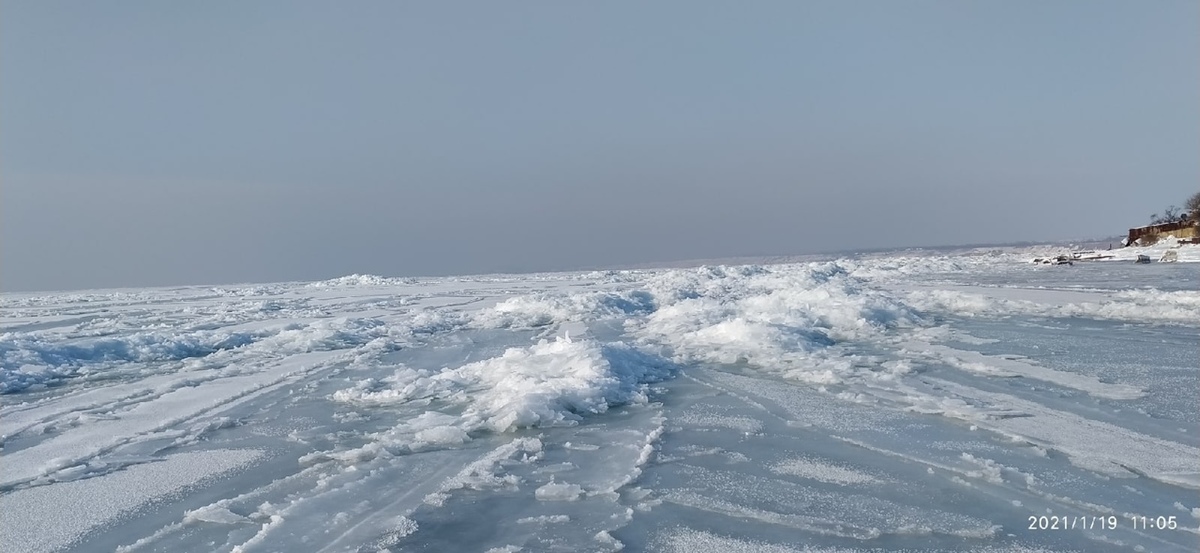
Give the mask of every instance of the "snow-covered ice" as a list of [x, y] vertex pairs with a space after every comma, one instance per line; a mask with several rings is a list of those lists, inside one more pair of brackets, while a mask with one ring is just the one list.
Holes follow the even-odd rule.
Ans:
[[[355, 275], [317, 282], [0, 295], [0, 542], [2, 551], [821, 551], [1194, 551], [1200, 548], [1200, 272], [1200, 248], [1167, 242], [1151, 247], [1113, 250], [1114, 259], [1051, 267], [1028, 261], [1062, 252], [1053, 248], [992, 248], [954, 252], [901, 252], [797, 263], [417, 279]], [[1180, 263], [1133, 264], [1139, 253], [1157, 258], [1176, 250]], [[1054, 517], [1065, 529], [1038, 529], [1039, 517]]]

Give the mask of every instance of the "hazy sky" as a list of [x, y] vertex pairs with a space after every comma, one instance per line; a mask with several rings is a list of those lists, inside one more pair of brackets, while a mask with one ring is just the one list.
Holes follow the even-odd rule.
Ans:
[[563, 269], [654, 261], [882, 247], [1082, 238], [1120, 234], [1197, 190], [1200, 182], [1200, 2], [1189, 1], [1048, 1], [514, 2], [81, 1], [7, 0], [0, 6], [0, 290], [15, 290], [321, 279], [352, 273], [415, 275]]

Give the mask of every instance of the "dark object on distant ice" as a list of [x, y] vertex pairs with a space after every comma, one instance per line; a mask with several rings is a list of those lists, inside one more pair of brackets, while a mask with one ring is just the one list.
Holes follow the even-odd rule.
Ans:
[[1142, 264], [1147, 264], [1151, 263], [1151, 258], [1147, 255], [1138, 255], [1137, 259], [1136, 259], [1135, 263]]
[[1073, 265], [1074, 258], [1067, 255], [1061, 255], [1051, 258], [1036, 258], [1032, 261], [1037, 264], [1069, 265]]

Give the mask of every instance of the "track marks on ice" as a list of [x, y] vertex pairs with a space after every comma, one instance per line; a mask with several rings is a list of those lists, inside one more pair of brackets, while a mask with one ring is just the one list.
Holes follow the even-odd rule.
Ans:
[[1031, 443], [1066, 454], [1074, 465], [1111, 476], [1128, 477], [1131, 472], [1177, 486], [1200, 489], [1200, 468], [1196, 461], [1200, 456], [1200, 449], [1176, 442], [1149, 436], [1108, 423], [1086, 418], [1009, 395], [989, 392], [946, 381], [938, 381], [938, 386], [949, 393], [969, 400], [986, 410], [988, 405], [1002, 405], [1027, 416], [999, 418], [973, 415], [971, 407], [946, 415], [971, 421], [976, 425], [993, 430], [1018, 441]]
[[[841, 413], [826, 408], [842, 402], [810, 388], [692, 367], [685, 378], [670, 382], [673, 392], [666, 406], [667, 428], [659, 459], [636, 484], [646, 491], [644, 508], [669, 519], [693, 520], [698, 517], [714, 527], [738, 527], [750, 532], [778, 533], [817, 542], [841, 539], [871, 541], [887, 535], [914, 536], [936, 534], [958, 539], [984, 539], [993, 535], [998, 525], [985, 519], [921, 506], [919, 500], [897, 501], [905, 495], [886, 492], [902, 480], [894, 475], [844, 459], [849, 449], [821, 436], [822, 429], [795, 423], [802, 417], [778, 408], [776, 400], [813, 398], [814, 405], [803, 413], [827, 413], [830, 423], [840, 422], [862, 430], [872, 419], [858, 415], [872, 410], [851, 404]], [[779, 392], [775, 399], [761, 398], [763, 388]]]
[[[0, 491], [29, 483], [40, 484], [54, 481], [56, 472], [86, 464], [97, 456], [137, 442], [164, 438], [173, 439], [186, 435], [177, 428], [185, 422], [204, 415], [211, 417], [251, 395], [323, 366], [338, 356], [341, 352], [322, 352], [294, 356], [254, 373], [203, 382], [195, 386], [179, 388], [144, 402], [138, 402], [114, 412], [106, 413], [106, 418], [71, 428], [33, 446], [4, 454], [4, 470], [0, 480]], [[104, 464], [86, 467], [88, 472], [105, 471]]]
[[[655, 467], [639, 485], [649, 487], [668, 505], [676, 505], [715, 516], [718, 520], [701, 519], [710, 528], [739, 527], [718, 519], [733, 517], [749, 527], [740, 537], [769, 535], [773, 526], [813, 536], [808, 542], [820, 544], [837, 535], [870, 541], [891, 540], [889, 550], [918, 537], [939, 536], [955, 541], [950, 550], [987, 550], [990, 542], [1010, 537], [1037, 544], [1058, 543], [1053, 549], [1107, 550], [1114, 543], [1145, 544], [1153, 550], [1187, 551], [1194, 539], [1182, 534], [1124, 530], [1107, 532], [1108, 546], [1090, 541], [1097, 533], [1050, 536], [1027, 531], [1027, 515], [1044, 513], [1079, 516], [1097, 516], [1157, 508], [1179, 502], [1185, 512], [1192, 503], [1190, 491], [1140, 479], [1114, 462], [1127, 458], [1168, 468], [1193, 464], [1199, 453], [1181, 444], [1150, 437], [1003, 394], [993, 394], [924, 376], [920, 378], [958, 402], [958, 409], [934, 416], [888, 407], [895, 398], [889, 393], [886, 402], [874, 400], [870, 388], [854, 395], [854, 402], [843, 399], [848, 394], [731, 373], [693, 368], [674, 384], [694, 381], [712, 386], [721, 393], [690, 407], [687, 412], [700, 411], [759, 418], [764, 426], [760, 436], [725, 433], [725, 438], [705, 438], [720, 433], [713, 428], [692, 430], [672, 417], [664, 444], [664, 465]], [[686, 453], [707, 448], [732, 449], [749, 458], [735, 465]], [[918, 517], [934, 523], [909, 527], [896, 523], [895, 509], [919, 512], [935, 504], [941, 513]], [[1017, 427], [1042, 431], [1042, 440], [1014, 432]], [[1105, 454], [1094, 468], [1076, 458]], [[996, 411], [1018, 412], [1022, 417], [990, 417]], [[969, 517], [973, 523], [947, 518], [943, 514]], [[1176, 487], [1187, 483], [1168, 478]], [[764, 465], [771, 473], [753, 469]], [[1089, 450], [1075, 450], [1088, 442]]]
[[901, 344], [902, 352], [919, 359], [943, 363], [965, 371], [991, 377], [1026, 377], [1085, 392], [1096, 397], [1118, 400], [1128, 400], [1137, 399], [1146, 395], [1143, 390], [1135, 386], [1102, 382], [1096, 377], [1051, 369], [1013, 358], [985, 355], [978, 352], [960, 350], [946, 346], [913, 341], [906, 341]]

